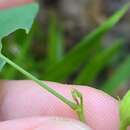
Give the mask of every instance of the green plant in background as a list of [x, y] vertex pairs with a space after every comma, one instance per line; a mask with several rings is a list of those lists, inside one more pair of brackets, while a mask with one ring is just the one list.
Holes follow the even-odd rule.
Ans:
[[[125, 41], [121, 40], [117, 40], [113, 42], [113, 46], [102, 51], [100, 50], [99, 54], [97, 50], [96, 56], [90, 57], [92, 51], [99, 47], [101, 39], [109, 30], [113, 28], [116, 23], [121, 19], [128, 10], [129, 6], [124, 6], [121, 10], [116, 13], [103, 24], [94, 31], [87, 36], [66, 54], [62, 53], [64, 52], [63, 41], [63, 37], [61, 37], [61, 32], [56, 29], [57, 23], [55, 17], [52, 16], [49, 31], [49, 40], [48, 53], [45, 64], [46, 68], [44, 75], [44, 79], [56, 81], [64, 81], [71, 75], [76, 71], [77, 71], [82, 64], [85, 63], [85, 66], [77, 77], [74, 81], [74, 83], [81, 84], [87, 83], [91, 83], [96, 78], [99, 73], [110, 60], [114, 56], [119, 52], [123, 42]], [[35, 2], [31, 4], [19, 7], [0, 11], [0, 28], [1, 26], [0, 35], [0, 42], [5, 37], [19, 29], [24, 29], [28, 33], [32, 26], [33, 21], [38, 11], [38, 6]], [[83, 98], [81, 93], [75, 89], [72, 92], [72, 96], [75, 101], [71, 101], [66, 98], [48, 86], [45, 82], [40, 80], [16, 64], [0, 52], [0, 69], [2, 69], [6, 63], [7, 63], [20, 72], [28, 78], [34, 81], [39, 84], [39, 85], [71, 107], [78, 115], [81, 121], [85, 121], [83, 105]], [[128, 57], [111, 78], [112, 79], [108, 80], [102, 88], [110, 93], [113, 93], [120, 83], [124, 82], [129, 76], [130, 57]], [[125, 130], [130, 123], [130, 118], [127, 113], [129, 112], [128, 108], [130, 104], [129, 101], [130, 96], [129, 92], [124, 97], [120, 104], [120, 113], [121, 121], [120, 130]], [[24, 48], [18, 56], [17, 63], [21, 63], [24, 58], [29, 50], [30, 44], [31, 46], [32, 36], [36, 30], [36, 27], [25, 41], [21, 39], [17, 41], [24, 43], [22, 48]], [[8, 77], [15, 77], [15, 72], [11, 68]], [[2, 52], [2, 44], [0, 44], [1, 50]], [[87, 58], [89, 60], [87, 63]], [[31, 43], [28, 45], [26, 44]]]
[[89, 62], [83, 69], [80, 73], [75, 81], [76, 84], [85, 84], [87, 82], [88, 85], [91, 84], [92, 81], [96, 78], [98, 74], [106, 64], [108, 64], [114, 55], [116, 55], [121, 48], [124, 42], [123, 40], [115, 40], [117, 41], [113, 42], [113, 46], [109, 48], [104, 49], [104, 50], [99, 53], [89, 61]]
[[62, 32], [63, 31], [59, 31], [62, 29], [58, 28], [58, 25], [57, 18], [52, 12], [52, 14], [50, 13], [49, 27], [48, 30], [48, 46], [47, 44], [48, 48], [48, 58], [50, 66], [52, 63], [53, 65], [57, 63], [58, 62], [59, 62], [63, 59], [64, 53], [64, 41], [62, 35], [63, 37]]
[[123, 63], [121, 63], [121, 64], [117, 69], [113, 75], [101, 86], [102, 90], [103, 90], [110, 94], [114, 94], [115, 91], [119, 88], [121, 84], [129, 80], [130, 75], [129, 71], [130, 73], [130, 56], [127, 56], [127, 57]]
[[[47, 69], [45, 75], [44, 73], [45, 79], [55, 81], [61, 81], [65, 80], [75, 71], [79, 68], [81, 64], [85, 62], [89, 58], [92, 51], [97, 45], [97, 44], [101, 42], [98, 42], [101, 38], [103, 38], [104, 34], [105, 34], [111, 29], [113, 28], [116, 23], [120, 20], [126, 11], [125, 7], [124, 9], [118, 12], [109, 19], [102, 25], [99, 27], [94, 31], [87, 36], [71, 50], [67, 53], [61, 61], [52, 67], [50, 67]], [[58, 69], [58, 70], [56, 69], [57, 67]]]
[[[104, 23], [84, 38], [78, 43], [73, 46], [68, 52], [65, 50], [65, 46], [64, 31], [57, 19], [55, 15], [51, 11], [48, 25], [49, 27], [47, 32], [43, 29], [42, 31], [38, 21], [34, 24], [32, 29], [27, 38], [22, 31], [17, 31], [7, 38], [3, 39], [4, 44], [3, 49], [6, 55], [13, 59], [14, 62], [22, 66], [26, 69], [30, 71], [40, 79], [63, 82], [70, 82], [76, 84], [81, 84], [94, 86], [98, 86], [95, 82], [99, 76], [99, 75], [107, 66], [111, 66], [110, 61], [120, 53], [125, 42], [123, 39], [118, 39], [113, 42], [110, 47], [106, 48], [102, 48], [102, 39], [105, 34], [115, 26], [125, 13], [126, 9], [122, 9], [122, 10], [118, 12], [110, 18]], [[124, 81], [123, 79], [129, 78], [129, 74], [123, 73], [125, 74], [117, 74], [121, 79], [117, 78], [117, 84], [112, 83], [110, 84], [113, 80], [110, 79], [116, 74], [115, 70], [113, 75], [105, 79], [103, 85], [102, 83], [100, 88], [113, 95], [115, 92]], [[7, 65], [3, 71], [2, 70], [1, 77], [4, 79], [23, 79], [24, 77], [17, 72], [12, 68]], [[34, 49], [38, 47], [41, 48], [42, 53], [38, 54], [34, 51], [33, 53], [31, 48], [35, 45]], [[18, 53], [14, 53], [13, 49], [7, 50], [7, 48], [11, 48], [11, 46], [15, 46], [16, 50], [18, 49]], [[129, 67], [129, 62], [124, 69]], [[71, 78], [73, 74], [75, 78]], [[33, 42], [36, 38], [35, 44]], [[118, 71], [118, 65], [117, 68]], [[4, 66], [4, 61], [3, 64]], [[120, 72], [120, 67], [119, 70]]]

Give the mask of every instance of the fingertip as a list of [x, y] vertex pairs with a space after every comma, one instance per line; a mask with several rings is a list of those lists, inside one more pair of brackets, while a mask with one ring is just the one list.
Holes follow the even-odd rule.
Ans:
[[80, 122], [73, 119], [66, 118], [52, 117], [45, 117], [47, 118], [40, 117], [36, 117], [34, 118], [28, 118], [16, 120], [1, 122], [0, 125], [0, 129], [3, 130], [53, 130], [51, 129], [56, 130], [91, 130], [88, 126]]
[[82, 94], [83, 92], [84, 100], [85, 114], [87, 119], [87, 123], [95, 130], [119, 130], [118, 125], [119, 127], [119, 118], [118, 101], [114, 99], [114, 98], [99, 90], [92, 88], [88, 87], [86, 88], [82, 86], [80, 87], [78, 87], [81, 92]]
[[[3, 81], [3, 85], [5, 96], [4, 94], [4, 98], [2, 101], [1, 112], [1, 116], [3, 120], [19, 118], [34, 116], [59, 116], [64, 117], [77, 118], [75, 112], [68, 106], [54, 96], [43, 89], [35, 83], [31, 81]], [[110, 96], [99, 90], [84, 86], [80, 86], [66, 85], [49, 82], [47, 82], [48, 85], [67, 98], [71, 100], [72, 100], [71, 90], [73, 90], [70, 88], [74, 87], [80, 91], [83, 95], [84, 99], [84, 109], [85, 113], [86, 121], [89, 126], [95, 130], [118, 130], [119, 122], [118, 106], [118, 102], [113, 98]]]
[[[91, 87], [86, 86], [68, 85], [67, 84], [65, 85], [57, 83], [47, 82], [49, 86], [51, 86], [55, 89], [57, 90], [66, 97], [67, 97], [72, 100], [72, 96], [71, 94], [72, 88], [76, 88], [77, 89], [83, 94], [84, 102], [84, 107], [86, 120], [89, 125], [90, 126], [95, 130], [119, 130], [119, 116], [118, 101], [114, 98], [102, 91]], [[67, 112], [71, 113], [70, 111]]]

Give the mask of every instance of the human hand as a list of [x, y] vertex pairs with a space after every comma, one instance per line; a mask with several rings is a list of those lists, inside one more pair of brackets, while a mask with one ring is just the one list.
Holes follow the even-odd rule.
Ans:
[[[27, 130], [24, 128], [30, 128], [30, 130], [35, 126], [41, 127], [37, 130], [45, 130], [43, 129], [49, 130], [53, 129], [54, 130], [64, 129], [71, 130], [76, 129], [75, 127], [73, 128], [71, 124], [70, 126], [70, 121], [65, 122], [63, 121], [56, 121], [60, 123], [58, 123], [52, 124], [52, 120], [55, 122], [54, 119], [49, 119], [47, 118], [50, 117], [64, 117], [77, 119], [76, 114], [73, 110], [54, 96], [49, 93], [45, 90], [39, 87], [38, 85], [31, 81], [2, 81], [0, 82], [1, 90], [1, 98], [0, 115], [1, 121], [5, 121], [15, 119], [19, 119], [27, 117], [33, 117], [33, 119], [28, 119], [4, 122], [0, 123], [0, 129], [5, 130]], [[118, 106], [118, 102], [113, 98], [106, 94], [101, 91], [88, 87], [79, 86], [65, 85], [55, 83], [47, 82], [50, 87], [51, 87], [66, 97], [70, 99], [72, 99], [71, 94], [71, 89], [72, 87], [76, 87], [83, 95], [84, 99], [84, 107], [85, 113], [86, 121], [87, 125], [93, 129], [91, 130], [119, 130], [119, 125]], [[42, 116], [40, 117], [38, 119], [38, 116]], [[45, 118], [40, 118], [43, 117]]]

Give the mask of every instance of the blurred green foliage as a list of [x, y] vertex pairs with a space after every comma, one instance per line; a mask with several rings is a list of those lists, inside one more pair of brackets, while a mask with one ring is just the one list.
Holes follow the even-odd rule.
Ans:
[[[105, 22], [100, 26], [82, 39], [77, 43], [68, 51], [66, 51], [66, 42], [64, 36], [64, 30], [61, 24], [58, 23], [56, 16], [52, 15], [50, 17], [47, 30], [42, 29], [41, 25], [36, 21], [29, 35], [27, 36], [25, 35], [23, 30], [17, 31], [8, 37], [3, 40], [4, 43], [3, 50], [7, 56], [11, 57], [13, 61], [21, 66], [39, 78], [43, 80], [49, 80], [58, 82], [79, 84], [97, 86], [111, 94], [113, 94], [120, 86], [120, 85], [128, 80], [130, 76], [129, 72], [130, 68], [130, 56], [124, 59], [123, 63], [119, 61], [116, 67], [116, 70], [112, 69], [112, 74], [103, 74], [103, 71], [112, 67], [116, 58], [121, 53], [124, 42], [125, 43], [124, 39], [116, 39], [112, 43], [110, 47], [106, 48], [102, 46], [102, 40], [104, 36], [109, 31], [117, 24], [124, 15], [128, 9], [128, 6], [125, 6], [124, 8], [117, 12]], [[25, 78], [14, 69], [7, 65], [3, 70], [1, 74], [0, 74], [2, 79], [23, 79]], [[100, 77], [103, 79], [99, 84]]]

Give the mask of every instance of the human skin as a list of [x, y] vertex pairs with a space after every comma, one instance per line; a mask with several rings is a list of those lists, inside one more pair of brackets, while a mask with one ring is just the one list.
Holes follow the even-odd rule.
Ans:
[[[27, 117], [38, 117], [36, 116], [48, 117], [52, 116], [65, 117], [70, 118], [77, 119], [76, 113], [68, 106], [51, 94], [32, 81], [28, 81], [23, 80], [25, 81], [0, 81], [1, 91], [1, 100], [0, 111], [1, 121], [6, 121], [8, 120], [19, 119]], [[67, 98], [71, 100], [72, 100], [71, 91], [73, 87], [77, 88], [83, 95], [84, 101], [84, 108], [86, 120], [87, 125], [90, 127], [94, 130], [119, 130], [119, 122], [118, 107], [118, 103], [115, 99], [101, 91], [89, 87], [83, 86], [64, 85], [62, 84], [47, 82], [48, 85]], [[6, 125], [11, 124], [10, 120]], [[55, 130], [54, 126], [52, 130]], [[47, 129], [50, 130], [52, 129]]]
[[70, 119], [67, 119], [55, 117], [42, 118], [44, 117], [36, 117], [34, 118], [29, 118], [16, 120], [8, 121], [0, 123], [0, 130], [92, 130], [84, 124], [78, 121]]

